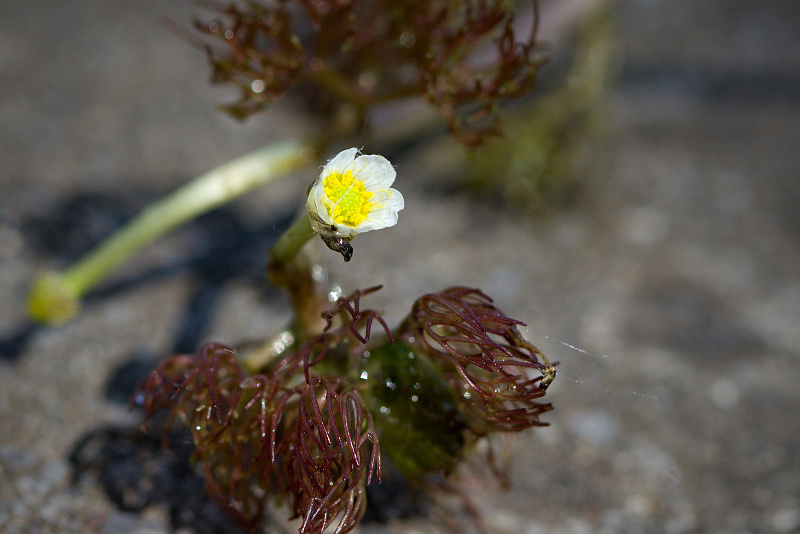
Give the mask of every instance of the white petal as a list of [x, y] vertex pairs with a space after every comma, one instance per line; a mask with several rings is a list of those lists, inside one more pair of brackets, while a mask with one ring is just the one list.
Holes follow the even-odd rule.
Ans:
[[396, 225], [398, 220], [398, 215], [396, 211], [390, 210], [377, 210], [371, 212], [362, 224], [358, 227], [358, 233], [362, 233], [374, 230], [378, 230]]
[[358, 148], [350, 148], [339, 153], [326, 164], [321, 172], [321, 176], [326, 176], [332, 173], [339, 173], [344, 174], [352, 165], [358, 153]]
[[320, 177], [312, 186], [309, 192], [306, 207], [308, 212], [313, 214], [318, 218], [328, 224], [334, 224], [331, 218], [328, 214], [325, 204], [326, 198], [324, 188], [324, 181]]
[[381, 189], [389, 188], [394, 182], [396, 177], [396, 172], [394, 168], [388, 160], [382, 156], [378, 155], [361, 155], [355, 159], [352, 169], [353, 173], [357, 180], [361, 181], [368, 191], [375, 191]]
[[357, 229], [360, 233], [368, 231], [380, 229], [392, 226], [396, 224], [398, 219], [398, 212], [404, 208], [404, 200], [400, 192], [394, 189], [387, 189], [376, 192], [372, 200], [377, 204], [370, 212], [367, 217]]
[[374, 192], [371, 202], [375, 205], [374, 209], [383, 209], [387, 207], [396, 211], [401, 211], [404, 207], [404, 199], [402, 195], [398, 190], [391, 188], [386, 188]]

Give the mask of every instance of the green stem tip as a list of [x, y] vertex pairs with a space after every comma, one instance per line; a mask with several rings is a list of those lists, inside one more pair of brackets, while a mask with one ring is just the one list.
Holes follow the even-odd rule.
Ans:
[[80, 311], [80, 293], [68, 279], [56, 272], [48, 271], [39, 275], [32, 285], [27, 302], [27, 312], [29, 317], [36, 322], [52, 324], [62, 324], [71, 320]]

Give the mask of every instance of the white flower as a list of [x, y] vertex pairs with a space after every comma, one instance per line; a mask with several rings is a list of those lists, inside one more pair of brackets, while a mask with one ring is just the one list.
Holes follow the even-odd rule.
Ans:
[[397, 223], [398, 212], [404, 208], [404, 199], [400, 192], [391, 188], [396, 176], [395, 170], [387, 159], [379, 155], [358, 155], [358, 149], [351, 148], [341, 152], [327, 163], [316, 181], [310, 187], [306, 207], [314, 230], [325, 238], [336, 238], [348, 241], [356, 234], [392, 226]]

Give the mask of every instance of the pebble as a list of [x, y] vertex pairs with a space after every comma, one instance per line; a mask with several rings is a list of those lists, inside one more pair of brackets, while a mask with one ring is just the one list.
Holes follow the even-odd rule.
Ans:
[[716, 380], [711, 384], [710, 391], [711, 400], [719, 409], [728, 410], [734, 408], [738, 403], [740, 396], [740, 392], [739, 387], [729, 379], [721, 378]]
[[112, 512], [107, 519], [103, 530], [104, 534], [163, 534], [163, 529], [156, 524], [142, 519], [138, 516], [133, 514], [121, 512]]
[[771, 525], [776, 532], [781, 534], [785, 533], [796, 532], [800, 526], [800, 509], [796, 508], [784, 508], [773, 512], [769, 517], [769, 521]]

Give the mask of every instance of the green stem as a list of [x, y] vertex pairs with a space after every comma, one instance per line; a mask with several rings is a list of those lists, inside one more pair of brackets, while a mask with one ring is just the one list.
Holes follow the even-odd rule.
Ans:
[[270, 265], [284, 265], [290, 263], [301, 249], [310, 239], [315, 233], [313, 229], [307, 212], [305, 212], [293, 225], [282, 234], [271, 250], [270, 261]]
[[119, 231], [63, 273], [45, 272], [35, 280], [28, 297], [28, 313], [31, 318], [41, 323], [64, 323], [73, 318], [80, 308], [80, 298], [130, 256], [171, 230], [202, 214], [228, 202], [257, 187], [288, 173], [304, 167], [315, 160], [315, 152], [311, 146], [298, 142], [286, 142], [261, 149], [209, 171], [148, 208]]
[[308, 213], [304, 212], [302, 216], [281, 236], [271, 250], [268, 266], [268, 277], [273, 286], [285, 288], [290, 295], [295, 314], [291, 329], [296, 339], [302, 342], [307, 338], [321, 332], [325, 324], [321, 314], [329, 304], [327, 300], [327, 283], [314, 272], [321, 270], [310, 251], [303, 246], [317, 233], [313, 231]]

